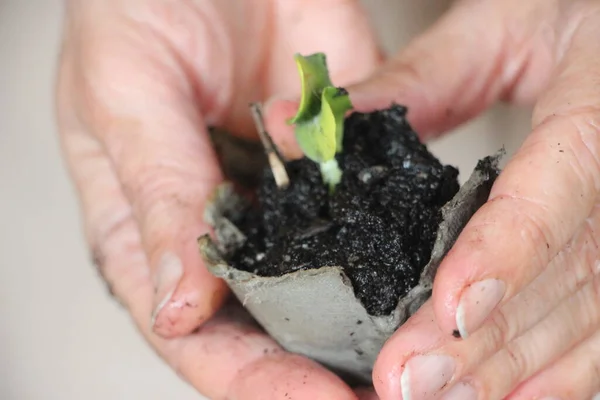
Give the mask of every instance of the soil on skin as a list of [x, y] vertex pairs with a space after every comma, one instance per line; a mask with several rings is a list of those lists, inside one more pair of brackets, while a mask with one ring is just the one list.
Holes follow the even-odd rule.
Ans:
[[322, 181], [318, 166], [306, 158], [289, 162], [287, 168], [291, 183], [286, 190], [277, 189], [271, 171], [266, 169], [257, 192], [257, 203], [239, 219], [233, 221], [248, 238], [247, 243], [228, 260], [237, 269], [253, 272], [262, 276], [278, 276], [301, 269], [312, 269], [324, 266], [341, 266], [352, 283], [356, 295], [371, 315], [387, 315], [397, 306], [398, 300], [417, 284], [421, 272], [429, 260], [441, 218], [440, 208], [455, 195], [459, 188], [457, 168], [442, 165], [420, 141], [405, 118], [407, 108], [395, 105], [389, 109], [366, 114], [354, 113], [346, 119], [343, 151], [337, 158], [343, 173], [342, 180], [331, 197]]

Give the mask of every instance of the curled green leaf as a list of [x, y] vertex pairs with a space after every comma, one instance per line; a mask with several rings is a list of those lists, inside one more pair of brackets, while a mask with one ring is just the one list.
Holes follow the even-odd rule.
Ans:
[[[336, 152], [341, 152], [343, 139], [345, 114], [352, 108], [352, 104], [349, 98], [348, 93], [345, 89], [330, 87], [326, 87], [323, 91], [322, 95], [321, 114], [321, 125], [328, 130], [332, 130], [336, 140]], [[331, 134], [329, 131], [327, 134]]]
[[336, 153], [337, 143], [336, 145], [335, 125], [329, 122], [330, 118], [320, 119], [319, 115], [312, 119], [297, 124], [295, 128], [295, 135], [298, 143], [305, 156], [317, 163], [322, 163], [334, 158]]
[[325, 54], [321, 53], [317, 53], [307, 56], [303, 56], [297, 53], [294, 57], [301, 79], [301, 101], [296, 115], [288, 121], [291, 124], [295, 124], [310, 120], [317, 116], [320, 112], [321, 94], [324, 88], [332, 86], [327, 66], [327, 62]]

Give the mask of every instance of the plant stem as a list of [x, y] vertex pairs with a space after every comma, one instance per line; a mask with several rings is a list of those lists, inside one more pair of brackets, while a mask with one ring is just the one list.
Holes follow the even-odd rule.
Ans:
[[342, 173], [341, 169], [339, 167], [337, 160], [334, 158], [319, 164], [321, 173], [323, 178], [324, 182], [329, 185], [330, 193], [333, 193], [337, 184], [341, 181]]
[[266, 153], [271, 170], [278, 188], [288, 188], [290, 181], [285, 166], [284, 162], [270, 136], [266, 130], [264, 124], [264, 120], [262, 114], [262, 106], [258, 103], [252, 103], [250, 106], [253, 118], [261, 141]]

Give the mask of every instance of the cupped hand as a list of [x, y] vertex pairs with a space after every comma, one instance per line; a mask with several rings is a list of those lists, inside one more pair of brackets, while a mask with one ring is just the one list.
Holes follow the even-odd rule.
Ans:
[[272, 339], [226, 312], [215, 315], [228, 296], [223, 282], [211, 276], [202, 264], [195, 240], [209, 230], [202, 219], [205, 201], [222, 178], [207, 132], [207, 125], [216, 125], [246, 137], [255, 135], [248, 104], [274, 95], [297, 96], [299, 87], [292, 54], [325, 51], [335, 81], [348, 84], [365, 78], [376, 67], [381, 57], [358, 1], [216, 0], [71, 0], [67, 2], [63, 47], [60, 61], [57, 90], [58, 118], [63, 149], [81, 201], [88, 241], [98, 268], [113, 294], [123, 303], [146, 339], [171, 366], [201, 392], [212, 399], [349, 399], [358, 397], [335, 376], [309, 360], [283, 352]]
[[535, 104], [531, 133], [500, 175], [487, 202], [470, 221], [440, 267], [435, 280], [432, 299], [390, 339], [380, 355], [374, 373], [375, 387], [382, 400], [403, 398], [412, 400], [436, 398], [469, 400], [536, 399], [588, 400], [600, 390], [600, 189], [600, 1], [497, 0], [487, 1], [458, 1], [448, 15], [373, 78], [353, 88], [354, 102], [362, 107], [380, 106], [392, 99], [412, 106], [415, 126], [428, 135], [435, 135], [473, 117], [497, 100]]
[[[392, 100], [409, 106], [409, 120], [425, 138], [435, 136], [475, 116], [499, 100], [535, 105], [531, 132], [518, 152], [509, 161], [493, 187], [489, 200], [473, 217], [442, 264], [435, 280], [432, 298], [386, 343], [376, 364], [373, 379], [379, 398], [413, 400], [440, 398], [447, 400], [549, 399], [588, 400], [600, 390], [600, 126], [600, 1], [566, 0], [465, 0], [457, 2], [443, 19], [365, 81], [347, 88], [358, 111], [387, 107]], [[291, 103], [279, 103], [268, 117], [276, 121]]]

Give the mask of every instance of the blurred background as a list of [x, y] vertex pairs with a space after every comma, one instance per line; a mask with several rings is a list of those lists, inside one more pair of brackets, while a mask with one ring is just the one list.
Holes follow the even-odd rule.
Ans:
[[[109, 297], [90, 262], [81, 233], [77, 201], [61, 160], [55, 127], [53, 103], [54, 76], [59, 46], [63, 0], [0, 0], [0, 400], [202, 399], [165, 366], [138, 336], [125, 312]], [[504, 146], [511, 152], [518, 147], [529, 125], [529, 111], [497, 107], [430, 147], [444, 162], [456, 165], [462, 171], [461, 178], [467, 177], [478, 159]], [[363, 0], [388, 51], [394, 51], [429, 25], [448, 6], [449, 0]]]

